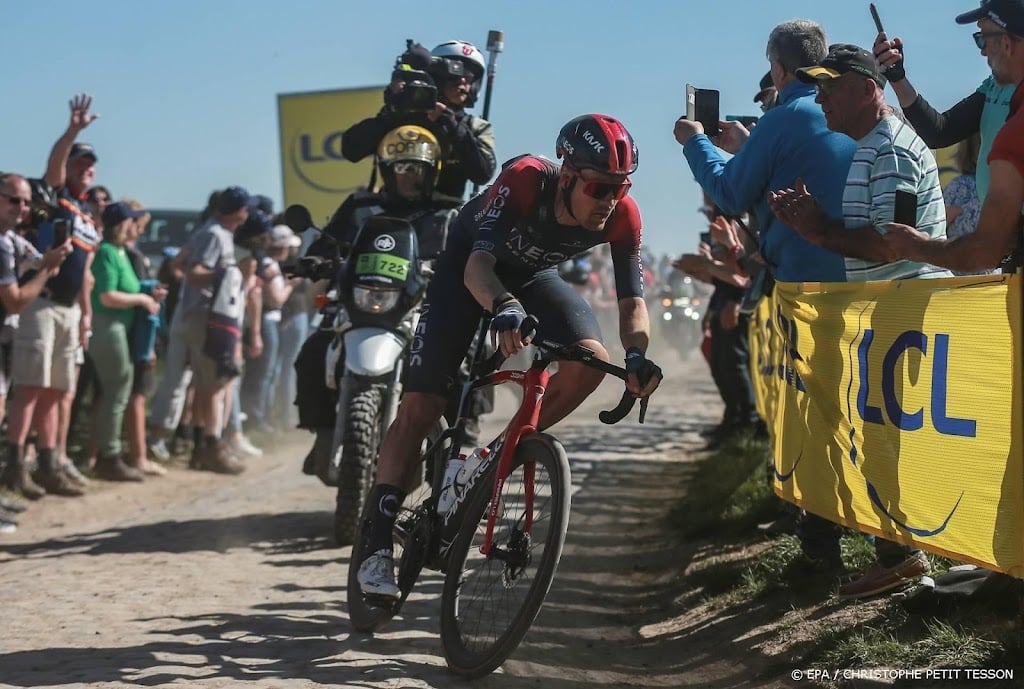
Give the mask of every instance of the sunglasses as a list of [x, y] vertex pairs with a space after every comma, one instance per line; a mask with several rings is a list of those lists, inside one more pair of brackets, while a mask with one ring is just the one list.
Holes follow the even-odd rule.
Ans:
[[983, 31], [979, 31], [972, 34], [972, 36], [976, 44], [979, 49], [985, 49], [988, 37], [1009, 36], [1010, 34], [1004, 31], [993, 31], [987, 32]]
[[28, 206], [31, 204], [31, 200], [21, 197], [14, 195], [4, 194], [0, 194], [6, 198], [11, 205]]
[[632, 183], [628, 178], [620, 182], [609, 182], [593, 181], [583, 178], [580, 172], [573, 170], [572, 174], [577, 177], [583, 182], [582, 189], [583, 193], [587, 196], [598, 200], [602, 200], [610, 198], [617, 201], [625, 197], [628, 193]]

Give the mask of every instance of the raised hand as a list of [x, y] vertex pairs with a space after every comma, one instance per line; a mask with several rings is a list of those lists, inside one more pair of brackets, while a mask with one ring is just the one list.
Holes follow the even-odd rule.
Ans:
[[69, 129], [76, 132], [80, 131], [89, 126], [92, 122], [101, 116], [95, 113], [90, 112], [92, 101], [92, 96], [83, 93], [75, 95], [69, 103], [70, 111], [70, 116]]

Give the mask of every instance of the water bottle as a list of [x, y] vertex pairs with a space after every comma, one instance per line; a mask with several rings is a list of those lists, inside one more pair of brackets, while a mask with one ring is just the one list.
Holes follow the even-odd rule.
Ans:
[[471, 486], [471, 482], [480, 465], [490, 456], [491, 452], [490, 448], [486, 447], [482, 447], [474, 450], [464, 461], [455, 481], [455, 487], [460, 495]]
[[443, 479], [441, 492], [438, 500], [437, 509], [438, 514], [443, 515], [447, 513], [455, 502], [458, 495], [456, 488], [456, 478], [465, 463], [466, 458], [466, 454], [461, 454], [456, 458], [450, 459], [447, 465]]

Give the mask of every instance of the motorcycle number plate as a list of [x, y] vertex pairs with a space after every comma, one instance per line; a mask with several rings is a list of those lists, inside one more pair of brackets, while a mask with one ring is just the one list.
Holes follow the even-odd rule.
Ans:
[[367, 253], [358, 255], [355, 272], [359, 276], [374, 275], [404, 280], [408, 277], [410, 260], [389, 254], [377, 253]]

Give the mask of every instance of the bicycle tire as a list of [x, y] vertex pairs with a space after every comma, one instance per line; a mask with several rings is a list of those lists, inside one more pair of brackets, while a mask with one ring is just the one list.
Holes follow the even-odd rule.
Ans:
[[[550, 588], [563, 549], [570, 508], [570, 471], [565, 451], [557, 440], [546, 434], [536, 433], [523, 438], [517, 447], [508, 478], [503, 486], [493, 538], [494, 545], [521, 557], [513, 563], [479, 553], [486, 527], [486, 514], [493, 490], [493, 470], [478, 481], [450, 552], [442, 596], [441, 619], [441, 638], [446, 660], [454, 673], [467, 678], [476, 678], [488, 674], [501, 665], [518, 646], [534, 621]], [[535, 466], [535, 493], [532, 538], [527, 538], [516, 528], [526, 513], [522, 498], [524, 466]]]

